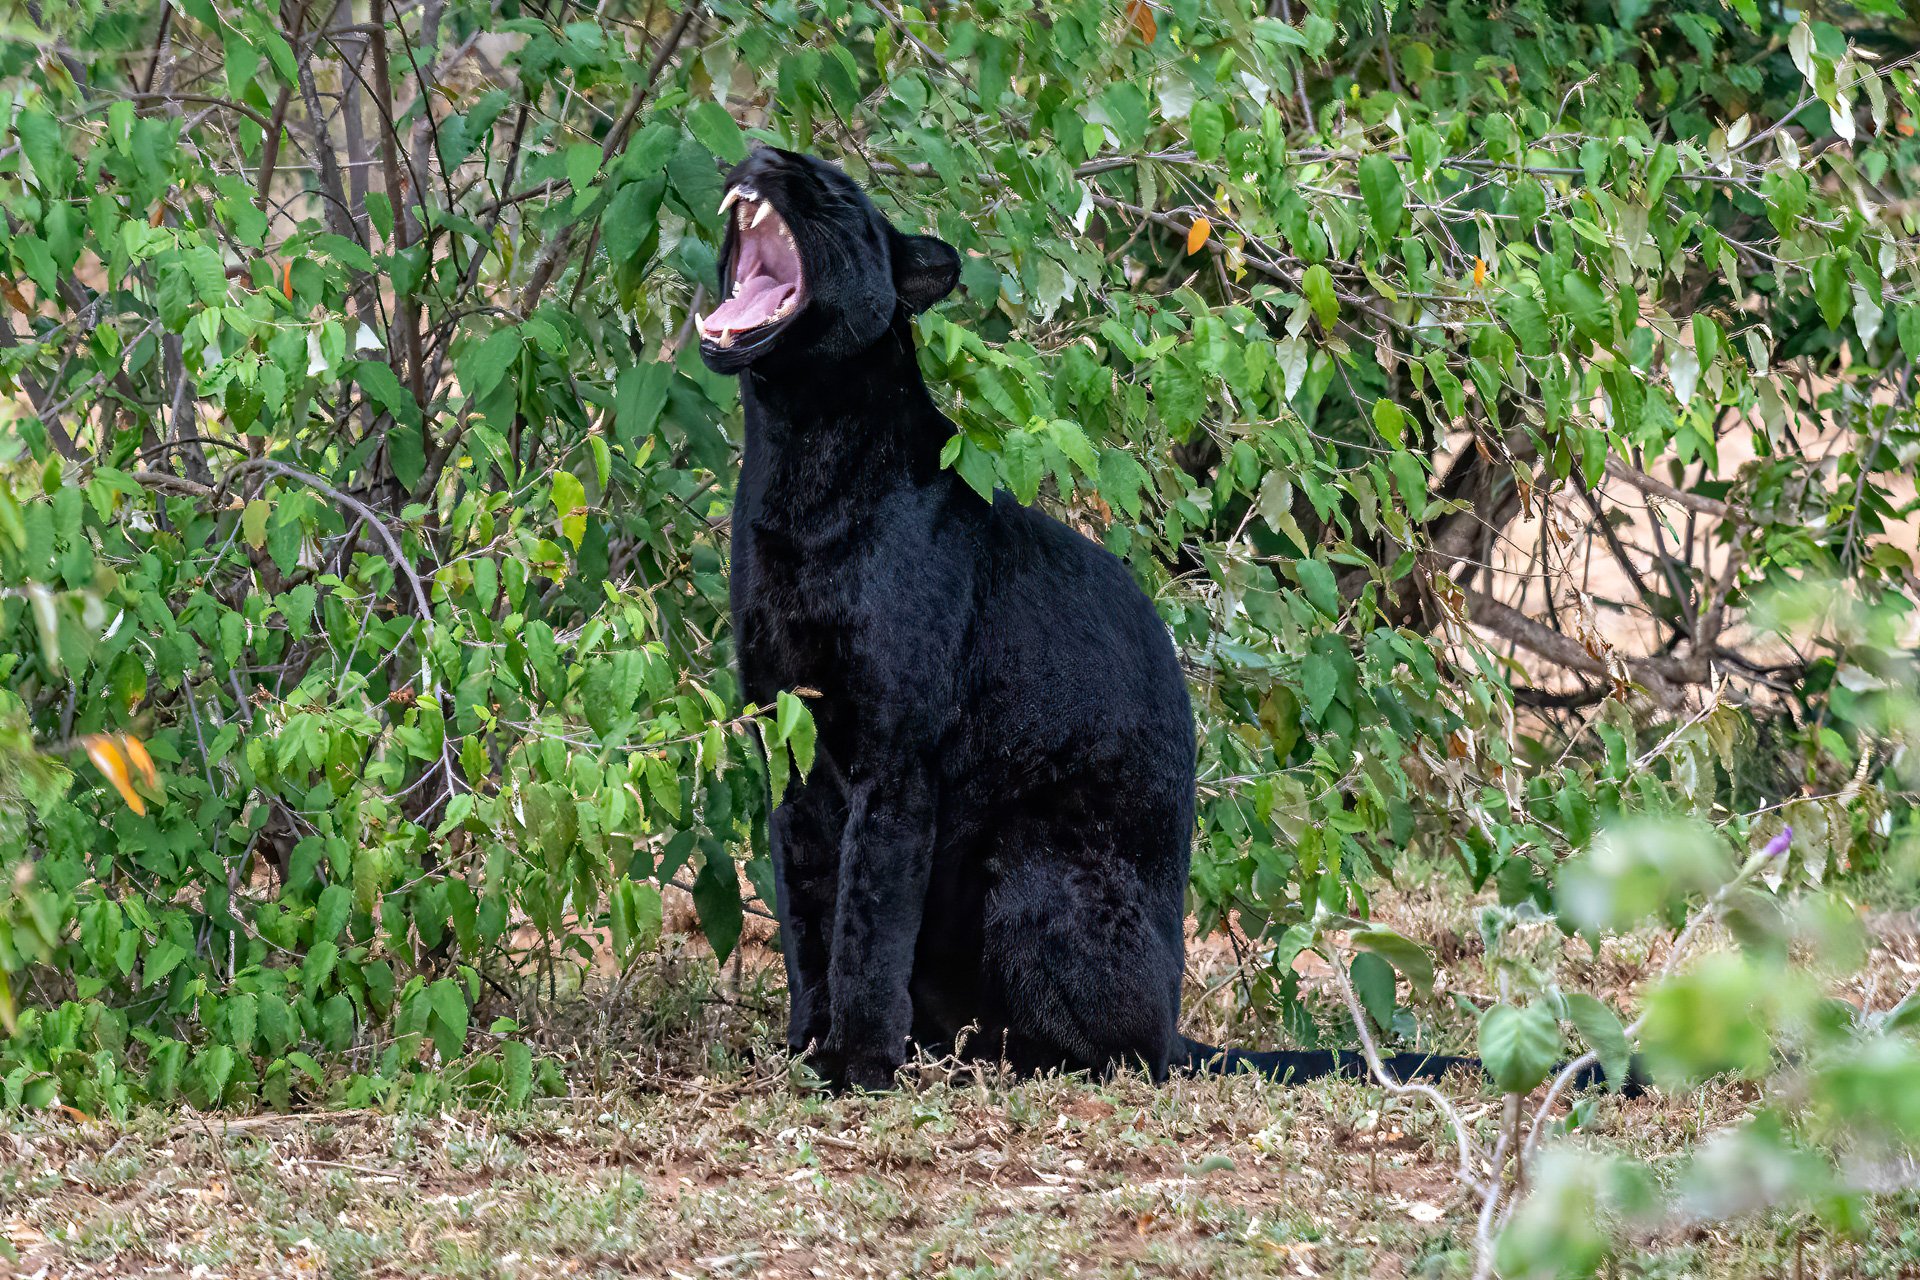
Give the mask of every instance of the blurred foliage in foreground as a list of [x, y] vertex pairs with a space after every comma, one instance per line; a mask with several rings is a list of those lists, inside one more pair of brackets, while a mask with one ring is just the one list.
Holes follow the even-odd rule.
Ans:
[[[600, 935], [623, 966], [654, 946], [663, 884], [688, 887], [716, 952], [738, 941], [744, 882], [766, 897], [765, 784], [812, 757], [805, 699], [745, 707], [730, 673], [724, 587], [737, 423], [732, 383], [705, 374], [685, 339], [713, 284], [720, 171], [757, 137], [841, 158], [897, 219], [962, 247], [963, 291], [920, 323], [926, 369], [960, 426], [947, 457], [966, 482], [1048, 504], [1126, 558], [1157, 599], [1189, 663], [1205, 741], [1192, 904], [1204, 929], [1236, 920], [1255, 944], [1244, 999], [1315, 1040], [1291, 968], [1410, 846], [1446, 855], [1498, 893], [1489, 939], [1683, 922], [1716, 892], [1715, 847], [1790, 848], [1740, 884], [1799, 921], [1803, 887], [1845, 887], [1913, 846], [1912, 693], [1920, 162], [1912, 29], [1892, 5], [1384, 3], [744, 4], [612, 0], [597, 10], [461, 0], [137, 4], [68, 0], [13, 11], [0, 30], [1, 279], [0, 834], [10, 895], [0, 918], [3, 1101], [116, 1110], [144, 1097], [216, 1104], [515, 1102], [561, 1083], [485, 1002], [584, 968]], [[1735, 1021], [1711, 1044], [1650, 1051], [1683, 1073], [1775, 1063], [1773, 1029], [1711, 982], [1773, 990], [1775, 1022], [1827, 1028], [1831, 1006], [1770, 982], [1788, 953], [1774, 946], [1679, 977], [1647, 1006], [1646, 1035], [1701, 1025], [1678, 1001]], [[1573, 1040], [1617, 1055], [1622, 1019], [1591, 995], [1569, 1004], [1547, 966], [1507, 966], [1481, 1037], [1515, 1088]], [[1408, 1037], [1431, 966], [1415, 946], [1373, 929], [1349, 975], [1377, 1031]], [[1910, 1079], [1903, 1047], [1813, 1091], [1838, 1124], [1873, 1063]], [[88, 744], [126, 734], [152, 754], [151, 783], [125, 754], [81, 765]], [[1694, 834], [1634, 844], [1640, 822], [1680, 817]]]

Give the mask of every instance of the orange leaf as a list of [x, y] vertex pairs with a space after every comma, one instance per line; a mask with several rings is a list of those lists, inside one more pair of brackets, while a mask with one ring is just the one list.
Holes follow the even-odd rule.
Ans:
[[4, 295], [6, 301], [22, 314], [31, 314], [33, 310], [32, 305], [12, 280], [0, 280], [0, 295]]
[[131, 734], [122, 734], [119, 740], [122, 749], [132, 768], [146, 784], [149, 789], [157, 790], [159, 786], [156, 769], [151, 757], [141, 741]]
[[1157, 21], [1150, 5], [1143, 0], [1130, 0], [1126, 11], [1127, 17], [1144, 43], [1150, 45], [1154, 42], [1157, 36]]
[[1482, 259], [1478, 257], [1474, 258], [1473, 276], [1474, 287], [1479, 288], [1483, 286], [1488, 274], [1488, 264]]
[[145, 814], [145, 802], [133, 788], [127, 758], [116, 739], [108, 735], [85, 735], [80, 740], [90, 760], [136, 814]]
[[1186, 252], [1190, 255], [1196, 253], [1207, 244], [1212, 228], [1210, 220], [1204, 217], [1195, 220], [1188, 232], [1186, 243]]
[[292, 263], [289, 259], [283, 266], [282, 271], [281, 285], [282, 291], [287, 300], [292, 301], [293, 297], [293, 288], [291, 280], [291, 273]]

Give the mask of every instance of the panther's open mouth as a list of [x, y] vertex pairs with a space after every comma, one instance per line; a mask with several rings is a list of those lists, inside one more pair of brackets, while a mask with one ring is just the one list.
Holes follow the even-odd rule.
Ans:
[[702, 339], [716, 348], [731, 349], [746, 336], [768, 336], [796, 315], [807, 299], [801, 259], [790, 228], [775, 209], [752, 187], [743, 183], [730, 189], [720, 205], [721, 213], [733, 212], [731, 267], [726, 296], [718, 307], [697, 322]]

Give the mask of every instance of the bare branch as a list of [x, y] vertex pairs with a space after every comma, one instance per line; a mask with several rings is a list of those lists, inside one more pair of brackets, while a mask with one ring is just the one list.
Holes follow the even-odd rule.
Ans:
[[1606, 473], [1650, 495], [1664, 499], [1692, 511], [1717, 519], [1745, 523], [1727, 504], [1721, 501], [1683, 490], [1633, 468], [1617, 459], [1609, 459], [1606, 465]]

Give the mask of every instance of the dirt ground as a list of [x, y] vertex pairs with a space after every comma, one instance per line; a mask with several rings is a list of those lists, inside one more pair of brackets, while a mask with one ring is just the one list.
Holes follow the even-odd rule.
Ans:
[[[536, 1032], [567, 1064], [575, 1093], [520, 1113], [216, 1115], [150, 1109], [117, 1124], [60, 1112], [0, 1122], [0, 1276], [205, 1278], [302, 1277], [1003, 1277], [1463, 1277], [1472, 1206], [1453, 1180], [1451, 1143], [1433, 1112], [1350, 1080], [1289, 1087], [1246, 1076], [1152, 1086], [1141, 1078], [1012, 1081], [921, 1063], [915, 1087], [881, 1097], [828, 1098], [777, 1050], [782, 1009], [776, 966], [758, 944], [735, 976], [682, 936], [616, 1001], [594, 988], [555, 1006]], [[1858, 1277], [1920, 1275], [1920, 1199], [1885, 1200], [1870, 1239], [1842, 1242], [1801, 1217], [1782, 1216], [1650, 1243], [1615, 1276]], [[1741, 1117], [1749, 1098], [1726, 1089], [1679, 1097], [1600, 1098], [1586, 1136], [1658, 1160]], [[1478, 966], [1470, 902], [1428, 879], [1378, 899], [1379, 913], [1437, 948], [1464, 995]], [[1190, 1026], [1210, 1033], [1233, 1023], [1230, 947], [1196, 947], [1193, 989], [1222, 992], [1189, 1012]], [[1622, 996], [1661, 956], [1656, 943], [1602, 956], [1581, 976]], [[1908, 980], [1920, 948], [1908, 916], [1889, 922], [1870, 982]], [[1447, 998], [1421, 1009], [1439, 1048], [1458, 1047], [1470, 1024]], [[1445, 1082], [1476, 1124], [1491, 1123], [1494, 1102], [1476, 1079]]]

